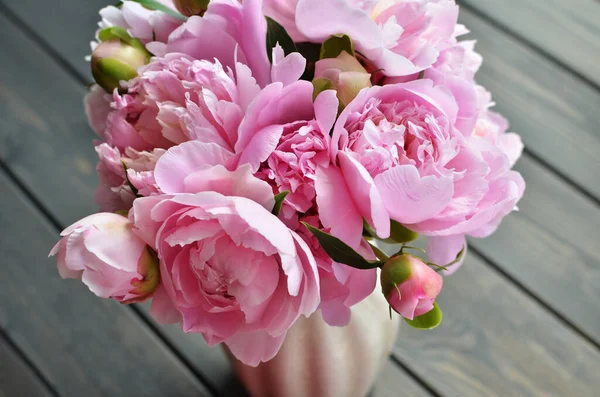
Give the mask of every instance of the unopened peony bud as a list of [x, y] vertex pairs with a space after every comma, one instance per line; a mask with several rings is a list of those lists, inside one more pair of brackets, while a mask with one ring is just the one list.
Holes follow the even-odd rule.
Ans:
[[442, 289], [443, 281], [441, 276], [420, 259], [411, 255], [404, 254], [390, 258], [383, 266], [381, 274], [381, 284], [383, 293], [391, 308], [405, 318], [411, 320], [428, 312], [434, 308], [434, 301]]
[[191, 16], [198, 15], [202, 16], [204, 14], [208, 7], [210, 0], [174, 0], [175, 6], [180, 13], [186, 16]]
[[58, 269], [62, 278], [72, 278], [81, 280], [93, 293], [102, 298], [111, 298], [124, 303], [142, 302], [152, 296], [160, 281], [159, 262], [155, 252], [132, 231], [133, 225], [129, 219], [119, 214], [107, 213], [98, 213], [82, 219], [66, 229], [61, 234], [62, 238], [51, 251], [50, 256], [57, 255]]
[[336, 58], [325, 58], [318, 61], [315, 66], [315, 79], [327, 79], [331, 81], [338, 94], [339, 100], [344, 107], [350, 103], [363, 88], [371, 87], [371, 76], [364, 68], [356, 58], [343, 50]]
[[111, 93], [116, 88], [120, 88], [120, 82], [130, 80], [136, 77], [138, 68], [146, 64], [150, 60], [150, 55], [142, 46], [136, 45], [132, 45], [122, 40], [116, 38], [100, 43], [93, 52], [91, 62], [92, 74], [96, 82], [108, 92]]

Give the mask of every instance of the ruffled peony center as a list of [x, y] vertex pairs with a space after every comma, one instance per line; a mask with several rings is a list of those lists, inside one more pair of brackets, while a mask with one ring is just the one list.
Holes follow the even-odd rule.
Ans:
[[361, 112], [350, 115], [345, 127], [349, 134], [348, 139], [348, 148], [373, 177], [397, 165], [412, 164], [426, 174], [433, 173], [448, 162], [456, 153], [457, 144], [451, 134], [452, 128], [449, 121], [446, 117], [432, 114], [426, 107], [410, 101], [383, 103], [374, 97], [366, 103]]

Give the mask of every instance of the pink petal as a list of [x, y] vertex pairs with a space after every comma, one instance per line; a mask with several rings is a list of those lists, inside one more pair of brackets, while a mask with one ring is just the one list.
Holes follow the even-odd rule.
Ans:
[[327, 168], [321, 167], [317, 169], [315, 182], [316, 196], [320, 219], [324, 227], [331, 229], [330, 233], [343, 241], [355, 249], [359, 246], [362, 239], [362, 228], [363, 230], [362, 218], [353, 200], [340, 170], [332, 166]]
[[234, 155], [217, 144], [194, 141], [189, 141], [183, 143], [168, 150], [157, 162], [154, 175], [157, 184], [161, 190], [166, 193], [180, 193], [185, 192], [185, 185], [184, 180], [188, 175], [204, 166], [221, 165], [227, 167]]
[[429, 176], [421, 178], [416, 168], [411, 165], [401, 165], [392, 168], [376, 176], [375, 183], [380, 193], [392, 219], [403, 224], [410, 224], [425, 221], [439, 214], [451, 201], [454, 192], [452, 178]]
[[454, 235], [452, 236], [441, 237], [435, 236], [429, 237], [426, 251], [430, 261], [439, 265], [444, 266], [455, 260], [459, 252], [464, 248], [465, 250], [460, 261], [448, 268], [448, 271], [443, 271], [443, 275], [450, 275], [460, 268], [463, 263], [467, 253], [467, 243], [464, 235]]
[[268, 361], [274, 357], [281, 347], [285, 338], [285, 334], [273, 337], [264, 331], [253, 331], [255, 332], [238, 333], [227, 339], [225, 343], [233, 355], [244, 364], [255, 367], [262, 362]]
[[365, 168], [351, 156], [344, 152], [339, 152], [338, 159], [347, 186], [351, 186], [350, 191], [354, 202], [359, 209], [360, 213], [367, 223], [372, 226], [380, 238], [388, 238], [390, 234], [390, 218], [381, 195], [377, 188], [374, 180]]

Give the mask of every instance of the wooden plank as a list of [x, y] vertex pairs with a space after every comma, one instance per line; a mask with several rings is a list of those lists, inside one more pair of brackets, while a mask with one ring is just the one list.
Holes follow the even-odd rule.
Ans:
[[44, 255], [56, 240], [56, 232], [2, 172], [0, 176], [0, 196], [2, 200], [0, 215], [0, 248], [3, 258], [3, 272], [0, 281], [0, 301], [9, 303], [0, 305], [0, 325], [14, 342], [55, 387], [61, 396], [91, 396], [142, 395], [146, 396], [189, 395], [210, 396], [205, 388], [127, 308], [113, 301], [99, 299], [93, 296], [82, 283], [67, 282], [59, 278], [53, 259], [44, 259]]
[[520, 211], [509, 216], [491, 238], [481, 240], [472, 239], [470, 243], [519, 281], [593, 338], [600, 343], [600, 241], [600, 207], [566, 185], [559, 178], [525, 156], [517, 166], [528, 184], [524, 198], [519, 205]]
[[[87, 126], [81, 103], [84, 91], [67, 73], [60, 70], [51, 59], [0, 16], [0, 33], [5, 34], [0, 49], [6, 56], [2, 61], [3, 74], [0, 79], [0, 120], [7, 125], [0, 130], [0, 155], [8, 165], [43, 202], [63, 225], [69, 224], [78, 219], [97, 210], [92, 197], [97, 181], [94, 169], [97, 158], [90, 143], [94, 136]], [[241, 397], [244, 391], [235, 378], [225, 357], [219, 348], [209, 348], [199, 335], [186, 335], [175, 327], [165, 327], [155, 324], [159, 331], [206, 379], [213, 389], [223, 395]], [[402, 377], [386, 378], [382, 380], [383, 387], [392, 390], [405, 385], [417, 391], [418, 386], [404, 373]], [[390, 361], [386, 372], [398, 372]], [[151, 321], [146, 304], [142, 308], [147, 318]], [[20, 48], [29, 48], [25, 54]], [[39, 167], [40, 163], [52, 166]], [[42, 69], [35, 66], [44, 64]]]
[[376, 383], [374, 390], [369, 397], [396, 397], [400, 396], [413, 397], [430, 397], [432, 395], [419, 385], [403, 371], [397, 366], [388, 363], [383, 369], [379, 379]]
[[444, 312], [444, 320], [439, 328], [429, 331], [417, 331], [402, 323], [394, 354], [430, 383], [439, 394], [450, 396], [520, 396], [595, 396], [600, 385], [597, 370], [600, 366], [600, 354], [593, 346], [581, 338], [491, 269], [477, 255], [469, 255], [463, 268], [453, 276], [445, 279], [445, 285], [438, 301]]
[[98, 11], [105, 6], [114, 5], [118, 1], [104, 0], [87, 0], [83, 3], [76, 0], [63, 0], [50, 2], [35, 0], [25, 0], [13, 1], [3, 1], [5, 7], [11, 11], [27, 24], [30, 28], [56, 51], [58, 55], [74, 67], [79, 74], [92, 81], [89, 63], [84, 59], [90, 52], [90, 41], [94, 38], [94, 34], [98, 27], [99, 16]]
[[[600, 199], [600, 161], [597, 154], [600, 150], [600, 130], [599, 126], [600, 92], [528, 48], [463, 8], [460, 19], [473, 33], [466, 37], [479, 40], [476, 48], [484, 57], [484, 64], [476, 79], [491, 91], [497, 104], [496, 109], [504, 114], [511, 122], [511, 129], [521, 134], [527, 149], [541, 158], [596, 197]], [[600, 50], [598, 50], [595, 70], [600, 73]], [[504, 2], [494, 2], [498, 8], [511, 9]], [[578, 53], [584, 53], [576, 46]], [[600, 49], [600, 36], [597, 43]]]
[[600, 58], [600, 3], [596, 0], [501, 0], [458, 0], [459, 4], [465, 4], [477, 10], [533, 44], [595, 83], [600, 86], [600, 69], [598, 65]]
[[11, 346], [0, 336], [0, 397], [27, 396], [52, 397], [52, 393], [41, 381], [32, 370]]

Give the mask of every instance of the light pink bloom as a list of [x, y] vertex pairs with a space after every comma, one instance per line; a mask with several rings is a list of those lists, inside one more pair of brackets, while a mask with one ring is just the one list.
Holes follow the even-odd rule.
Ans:
[[[139, 3], [134, 1], [123, 0], [121, 7], [108, 6], [100, 10], [101, 21], [98, 24], [101, 30], [109, 27], [116, 26], [125, 28], [131, 36], [138, 39], [145, 44], [148, 50], [155, 55], [164, 55], [165, 45], [170, 34], [179, 26], [183, 23], [183, 20], [168, 15], [160, 11], [151, 10], [146, 8]], [[171, 0], [158, 0], [158, 2], [176, 11], [176, 8]], [[97, 42], [92, 42], [92, 52], [97, 45]]]
[[[272, 184], [276, 193], [289, 192], [284, 202], [281, 216], [292, 229], [299, 228], [298, 213], [302, 214], [316, 210], [315, 195], [315, 188], [316, 170], [318, 166], [327, 167], [332, 159], [329, 152], [330, 144], [330, 137], [329, 132], [332, 128], [338, 111], [338, 102], [334, 91], [327, 91], [319, 95], [313, 104], [311, 99], [312, 93], [310, 88], [303, 93], [305, 100], [299, 100], [294, 103], [296, 110], [301, 103], [307, 106], [305, 113], [307, 119], [299, 119], [285, 125], [276, 146], [267, 159], [261, 166], [257, 175]], [[281, 107], [282, 114], [287, 114], [290, 110]]]
[[157, 161], [164, 153], [164, 149], [156, 149], [151, 152], [140, 152], [127, 147], [122, 155], [117, 149], [105, 143], [101, 143], [95, 147], [99, 160], [97, 171], [100, 182], [96, 191], [96, 201], [102, 211], [113, 212], [120, 210], [129, 210], [136, 196], [132, 187], [143, 197], [160, 193], [154, 179], [154, 168]]
[[[225, 342], [236, 357], [248, 365], [256, 365], [273, 357], [279, 349], [287, 331], [300, 315], [309, 316], [319, 305], [319, 283], [316, 264], [310, 250], [299, 236], [290, 230], [270, 212], [274, 203], [272, 191], [268, 184], [253, 177], [250, 166], [246, 165], [235, 171], [228, 171], [221, 166], [204, 167], [186, 176], [183, 182], [187, 193], [140, 198], [134, 202], [133, 215], [138, 232], [157, 251], [161, 261], [162, 290], [153, 301], [152, 312], [159, 321], [179, 319], [185, 332], [201, 332], [210, 345]], [[157, 166], [157, 179], [160, 185], [159, 169], [174, 175], [177, 169], [160, 165], [162, 158]], [[180, 170], [186, 170], [189, 163], [183, 160]], [[169, 190], [169, 186], [159, 186], [164, 190]]]
[[410, 255], [402, 255], [389, 259], [385, 264], [381, 273], [381, 282], [383, 293], [391, 307], [403, 317], [411, 320], [432, 310], [434, 301], [441, 291], [443, 283], [442, 277], [417, 257]]
[[154, 58], [150, 64], [140, 69], [139, 76], [127, 84], [127, 93], [122, 95], [115, 91], [113, 95], [112, 110], [108, 115], [106, 129], [100, 134], [109, 144], [123, 150], [128, 146], [138, 150], [151, 150], [155, 148], [166, 148], [190, 140], [212, 142], [231, 152], [237, 140], [238, 128], [247, 107], [260, 90], [244, 65], [238, 64], [237, 78], [232, 71], [225, 68], [216, 60], [211, 61], [195, 60], [185, 54], [169, 54], [163, 58]]
[[270, 82], [271, 66], [267, 56], [266, 41], [266, 21], [261, 11], [262, 5], [262, 0], [244, 0], [243, 3], [236, 0], [212, 0], [206, 12], [203, 17], [195, 16], [190, 17], [186, 22], [170, 35], [166, 49], [167, 53], [177, 52], [187, 54], [196, 59], [211, 61], [216, 58], [226, 67], [235, 68], [236, 62], [240, 62], [248, 66], [259, 85], [263, 87]]
[[321, 220], [325, 226], [344, 234], [349, 238], [360, 239], [362, 217], [384, 238], [390, 233], [384, 226], [392, 219], [415, 231], [432, 236], [445, 236], [471, 234], [479, 236], [489, 232], [507, 214], [512, 211], [523, 193], [524, 183], [520, 175], [510, 169], [508, 158], [487, 141], [476, 137], [465, 136], [455, 127], [459, 112], [456, 98], [446, 88], [434, 86], [431, 80], [419, 80], [414, 82], [375, 87], [363, 91], [341, 114], [334, 128], [332, 139], [332, 153], [338, 166], [322, 170], [324, 178], [321, 182], [317, 179], [317, 198]]
[[353, 40], [357, 50], [379, 69], [383, 69], [386, 76], [408, 76], [419, 72], [429, 67], [436, 62], [439, 52], [454, 43], [458, 12], [458, 8], [453, 0], [388, 0], [378, 1], [332, 0], [293, 0], [289, 2], [280, 0], [265, 0], [265, 13], [283, 25], [296, 41], [307, 41], [321, 43], [331, 36], [337, 34], [348, 34]]
[[70, 226], [61, 233], [62, 238], [51, 251], [50, 256], [58, 255], [58, 269], [61, 277], [79, 279], [96, 295], [103, 298], [110, 298], [126, 303], [143, 301], [151, 296], [159, 282], [158, 261], [155, 256], [141, 239], [134, 234], [132, 230], [133, 225], [127, 218], [120, 215], [109, 213], [99, 213], [87, 217]]

